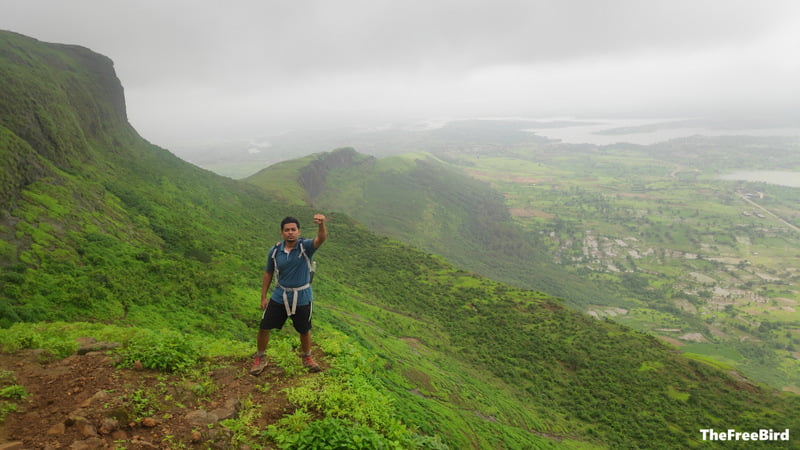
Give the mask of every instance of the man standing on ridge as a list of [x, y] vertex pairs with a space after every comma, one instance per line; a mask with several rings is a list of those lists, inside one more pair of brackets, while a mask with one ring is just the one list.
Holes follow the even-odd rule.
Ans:
[[[291, 317], [294, 327], [300, 335], [302, 364], [311, 372], [317, 372], [321, 370], [311, 355], [311, 323], [313, 294], [311, 286], [312, 270], [311, 259], [316, 251], [327, 239], [326, 218], [323, 214], [315, 214], [313, 220], [318, 226], [318, 232], [314, 239], [301, 238], [299, 220], [293, 217], [285, 217], [281, 223], [282, 241], [273, 246], [268, 253], [262, 286], [261, 305], [263, 312], [257, 339], [257, 352], [250, 374], [259, 375], [266, 368], [265, 353], [269, 340], [271, 329], [281, 329], [287, 318]], [[266, 296], [274, 276], [276, 285], [270, 298]]]

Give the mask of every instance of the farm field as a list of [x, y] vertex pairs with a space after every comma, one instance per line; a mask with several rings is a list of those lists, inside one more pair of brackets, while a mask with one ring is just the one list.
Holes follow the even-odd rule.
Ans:
[[[733, 366], [757, 380], [798, 392], [800, 388], [800, 227], [800, 188], [764, 182], [761, 172], [780, 169], [784, 177], [794, 169], [800, 179], [796, 141], [698, 137], [649, 146], [620, 145], [607, 147], [559, 145], [521, 146], [492, 154], [457, 155], [449, 159], [475, 178], [487, 181], [502, 193], [514, 221], [546, 245], [552, 260], [581, 276], [617, 285], [620, 293], [617, 304], [581, 305], [588, 313], [599, 319], [607, 318], [655, 334], [685, 352], [701, 354]], [[721, 178], [746, 167], [754, 181]], [[769, 145], [767, 153], [754, 151]]]

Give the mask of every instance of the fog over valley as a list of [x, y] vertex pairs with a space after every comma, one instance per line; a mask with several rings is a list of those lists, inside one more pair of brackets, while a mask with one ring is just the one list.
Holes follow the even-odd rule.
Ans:
[[[285, 3], [247, 0], [228, 5], [205, 1], [143, 2], [112, 4], [102, 0], [75, 2], [4, 0], [0, 27], [42, 40], [84, 46], [111, 58], [125, 90], [130, 121], [145, 138], [168, 149], [180, 148], [182, 154], [217, 143], [273, 137], [289, 131], [355, 127], [404, 126], [427, 120], [490, 117], [638, 119], [689, 118], [775, 121], [780, 126], [798, 126], [800, 62], [795, 56], [800, 48], [800, 3], [787, 0], [765, 2], [716, 0], [653, 2], [618, 0], [599, 2], [571, 1], [463, 1], [421, 2], [361, 1]], [[568, 140], [553, 129], [550, 137]]]

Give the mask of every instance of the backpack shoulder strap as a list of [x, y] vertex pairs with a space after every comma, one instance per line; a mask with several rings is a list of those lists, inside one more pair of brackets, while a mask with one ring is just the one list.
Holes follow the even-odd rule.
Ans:
[[300, 253], [306, 260], [306, 265], [308, 265], [308, 270], [311, 275], [312, 280], [314, 277], [314, 265], [311, 264], [311, 260], [306, 253], [306, 250], [304, 246], [303, 248], [303, 241], [301, 240], [299, 246], [300, 244]]
[[271, 258], [273, 262], [275, 277], [276, 283], [279, 278], [279, 271], [276, 256], [278, 250], [281, 242], [277, 242], [273, 247], [273, 248], [271, 252]]
[[305, 258], [309, 272], [310, 283], [311, 282], [313, 281], [314, 274], [316, 266], [314, 262], [313, 264], [305, 251], [301, 239], [299, 243], [300, 249], [300, 254]]

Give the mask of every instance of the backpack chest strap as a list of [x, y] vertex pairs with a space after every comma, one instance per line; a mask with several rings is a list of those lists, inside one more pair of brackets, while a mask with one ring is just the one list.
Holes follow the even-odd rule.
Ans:
[[[283, 302], [286, 310], [287, 316], [293, 316], [296, 312], [297, 303], [298, 297], [298, 292], [309, 288], [311, 284], [306, 284], [296, 288], [288, 288], [283, 286], [279, 284], [278, 286], [282, 288], [283, 292]], [[290, 307], [288, 300], [288, 295], [291, 291], [292, 297], [292, 303]]]

